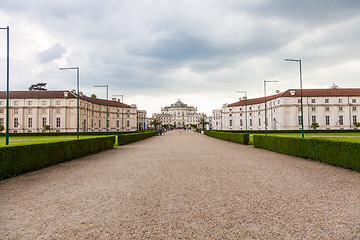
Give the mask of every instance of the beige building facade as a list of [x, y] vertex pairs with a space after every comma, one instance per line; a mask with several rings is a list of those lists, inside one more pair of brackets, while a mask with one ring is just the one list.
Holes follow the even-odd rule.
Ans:
[[[297, 130], [301, 129], [301, 89], [290, 89], [266, 97], [266, 120], [265, 119], [265, 97], [250, 99], [242, 99], [231, 104], [224, 104], [221, 109], [213, 110], [213, 115], [210, 117], [212, 129], [221, 130], [260, 130], [265, 130], [265, 120], [267, 122], [267, 130]], [[319, 123], [319, 129], [327, 130], [334, 129], [354, 129], [354, 122], [360, 122], [360, 88], [353, 88], [351, 89], [303, 89], [303, 122], [305, 130], [310, 130], [312, 123]]]
[[[9, 107], [9, 132], [13, 133], [28, 132], [44, 132], [44, 126], [50, 126], [50, 132], [77, 132], [77, 95], [70, 91], [11, 91], [9, 95], [10, 96]], [[107, 104], [108, 106], [108, 131], [112, 132], [127, 131], [136, 131], [138, 128], [138, 111], [135, 104], [130, 105], [122, 103], [118, 100], [114, 99], [110, 100], [88, 97], [80, 93], [79, 96], [79, 132], [106, 132], [106, 122]], [[6, 126], [6, 92], [0, 90], [0, 125]], [[142, 114], [146, 115], [146, 111], [142, 111]]]

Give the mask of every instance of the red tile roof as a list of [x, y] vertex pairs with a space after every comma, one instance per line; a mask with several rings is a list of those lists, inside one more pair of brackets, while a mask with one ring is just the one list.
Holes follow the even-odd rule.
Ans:
[[[76, 99], [76, 95], [69, 91], [65, 90], [63, 91], [10, 91], [9, 95], [10, 99], [60, 99], [65, 98], [64, 92], [67, 92], [68, 94], [67, 98]], [[85, 96], [80, 96], [80, 99], [88, 101], [92, 103], [101, 105], [106, 106], [107, 100], [103, 99], [93, 98]], [[126, 104], [115, 101], [109, 100], [108, 105], [112, 107], [118, 107], [131, 108], [131, 106]], [[0, 91], [0, 99], [5, 99], [6, 97], [6, 91]]]
[[[303, 89], [302, 92], [303, 97], [341, 97], [356, 96], [360, 96], [360, 88], [342, 88], [338, 89]], [[271, 95], [266, 97], [267, 102], [268, 101], [281, 97], [300, 97], [301, 93], [300, 89], [289, 89], [276, 95]], [[247, 101], [243, 100], [227, 105], [230, 107], [242, 106], [245, 106], [245, 101], [247, 105], [250, 105], [264, 103], [265, 99], [266, 98], [262, 97], [260, 98], [248, 99]], [[294, 95], [290, 94], [294, 91]]]

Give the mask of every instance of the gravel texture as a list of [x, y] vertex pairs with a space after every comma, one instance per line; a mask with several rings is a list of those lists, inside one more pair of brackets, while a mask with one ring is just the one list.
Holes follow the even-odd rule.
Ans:
[[360, 173], [316, 162], [212, 138], [190, 132], [174, 131], [162, 136], [158, 136], [48, 168], [0, 182], [0, 239], [360, 239]]

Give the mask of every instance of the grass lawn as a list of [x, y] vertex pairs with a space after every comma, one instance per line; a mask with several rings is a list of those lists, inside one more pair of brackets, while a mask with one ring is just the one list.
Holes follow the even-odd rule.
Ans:
[[[16, 145], [33, 144], [62, 141], [67, 140], [73, 140], [77, 139], [76, 135], [72, 136], [18, 136], [20, 137], [14, 136], [10, 136], [9, 139], [9, 145], [12, 146]], [[80, 139], [91, 138], [101, 137], [102, 136], [96, 135], [93, 136], [87, 135], [83, 136], [80, 136]], [[5, 137], [0, 137], [0, 147], [5, 145]], [[117, 140], [115, 144], [117, 147]]]
[[[341, 141], [350, 142], [360, 143], [360, 133], [356, 132], [358, 133], [305, 133], [304, 136], [306, 138], [319, 138], [327, 140]], [[267, 134], [270, 136], [280, 136], [293, 137], [297, 137], [301, 138], [301, 133], [279, 133], [275, 134]], [[249, 144], [253, 144], [253, 136], [251, 135], [250, 137]]]

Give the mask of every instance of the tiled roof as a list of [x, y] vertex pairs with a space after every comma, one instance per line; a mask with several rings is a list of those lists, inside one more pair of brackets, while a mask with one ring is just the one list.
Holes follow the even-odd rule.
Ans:
[[[341, 97], [356, 96], [360, 96], [360, 88], [342, 88], [338, 89], [303, 89], [302, 92], [303, 97]], [[301, 95], [301, 90], [299, 89], [289, 89], [276, 95], [271, 95], [266, 97], [267, 102], [268, 101], [281, 97], [300, 97]], [[245, 106], [245, 101], [247, 105], [251, 105], [264, 103], [265, 99], [264, 97], [260, 97], [262, 98], [247, 99], [247, 101], [243, 100], [230, 104], [227, 106], [232, 107], [241, 106]], [[291, 94], [294, 93], [293, 95]]]
[[[69, 94], [66, 98], [69, 98], [76, 99], [76, 95], [69, 91], [65, 90], [63, 91], [10, 91], [9, 95], [10, 99], [58, 99], [65, 98], [64, 94], [65, 91]], [[88, 101], [92, 103], [101, 105], [106, 106], [107, 100], [103, 99], [93, 98], [85, 96], [80, 96], [80, 100], [81, 99]], [[131, 108], [131, 106], [126, 104], [115, 101], [109, 100], [108, 105], [112, 107], [118, 107]], [[6, 97], [6, 91], [0, 91], [0, 99], [5, 99]]]

